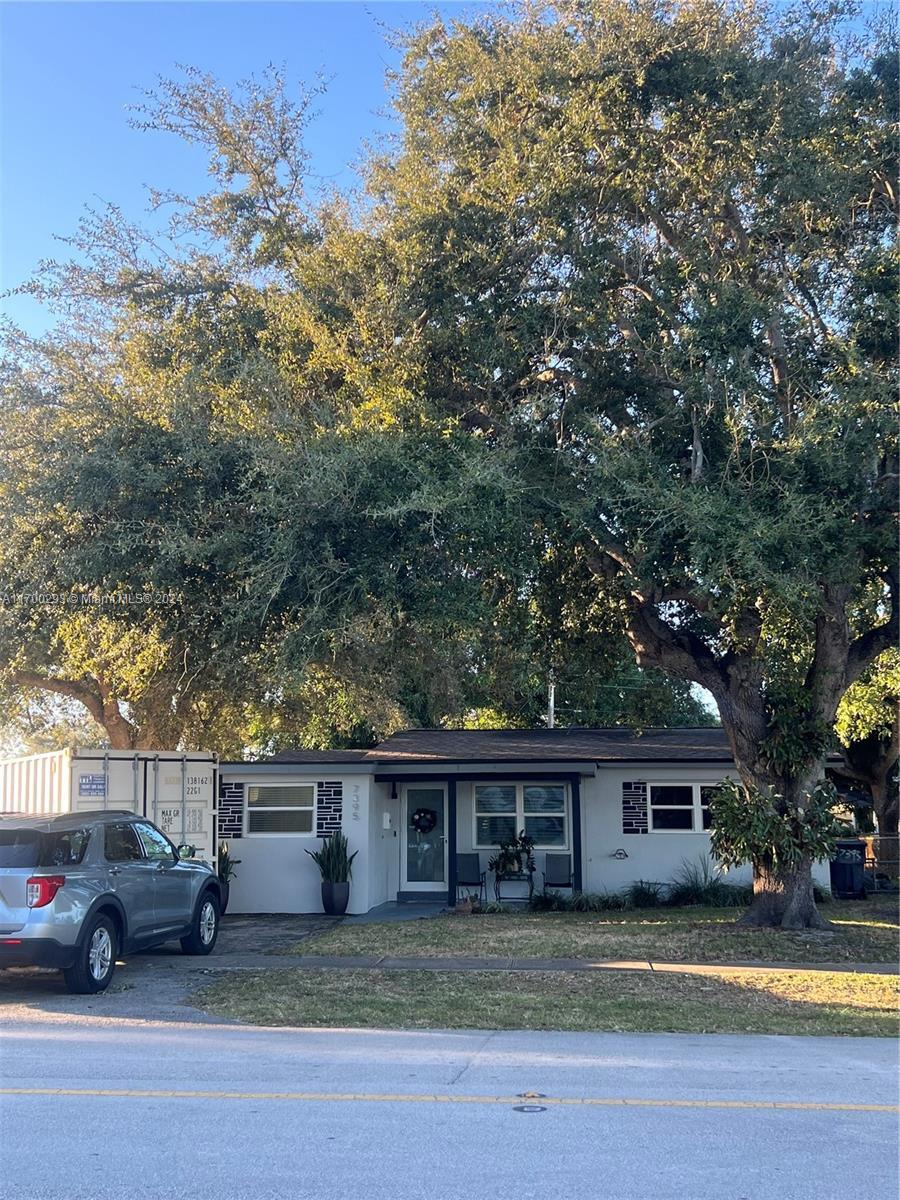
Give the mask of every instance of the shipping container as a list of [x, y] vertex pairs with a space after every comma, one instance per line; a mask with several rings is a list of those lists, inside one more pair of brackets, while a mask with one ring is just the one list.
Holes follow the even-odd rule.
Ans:
[[0, 813], [54, 814], [94, 810], [123, 809], [148, 817], [177, 845], [190, 844], [196, 848], [196, 857], [215, 863], [217, 848], [216, 808], [218, 763], [216, 754], [84, 749], [72, 749], [0, 761]]

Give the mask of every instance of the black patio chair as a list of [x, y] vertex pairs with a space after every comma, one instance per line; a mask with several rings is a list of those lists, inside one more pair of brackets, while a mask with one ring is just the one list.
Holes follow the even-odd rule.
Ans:
[[478, 853], [462, 853], [456, 855], [457, 873], [457, 900], [461, 888], [477, 887], [479, 891], [479, 896], [482, 902], [486, 901], [486, 873], [480, 868], [480, 859]]
[[544, 890], [550, 889], [573, 888], [573, 878], [570, 855], [564, 854], [553, 854], [547, 853], [545, 857], [544, 871], [543, 875], [544, 883]]

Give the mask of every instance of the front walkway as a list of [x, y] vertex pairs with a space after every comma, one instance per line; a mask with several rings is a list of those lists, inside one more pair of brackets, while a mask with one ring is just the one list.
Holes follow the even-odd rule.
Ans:
[[343, 920], [349, 924], [360, 924], [408, 921], [434, 917], [448, 911], [445, 904], [432, 902], [386, 902], [362, 914], [348, 915]]

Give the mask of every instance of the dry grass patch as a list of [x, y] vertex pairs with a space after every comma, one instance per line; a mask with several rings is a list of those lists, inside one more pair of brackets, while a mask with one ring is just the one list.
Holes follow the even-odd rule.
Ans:
[[315, 954], [450, 957], [632, 959], [683, 962], [752, 961], [897, 963], [898, 931], [896, 904], [882, 902], [832, 903], [823, 910], [834, 923], [833, 933], [744, 929], [734, 924], [740, 910], [699, 908], [634, 910], [626, 913], [513, 913], [462, 917], [449, 914], [414, 921], [355, 924], [346, 922], [291, 948], [290, 954]]
[[897, 1033], [898, 980], [889, 976], [815, 972], [730, 972], [726, 969], [709, 974], [608, 971], [594, 973], [381, 971], [352, 969], [297, 969], [262, 973], [235, 973], [213, 983], [194, 996], [192, 1002], [215, 1015], [263, 1025], [422, 1029], [537, 1029], [570, 1031], [675, 1032], [893, 1036]]

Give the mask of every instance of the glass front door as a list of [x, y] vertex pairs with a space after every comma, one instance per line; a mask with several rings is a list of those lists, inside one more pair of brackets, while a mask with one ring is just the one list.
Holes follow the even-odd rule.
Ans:
[[404, 816], [404, 889], [409, 890], [436, 891], [447, 882], [447, 842], [445, 826], [445, 792], [443, 787], [411, 786], [405, 789]]

